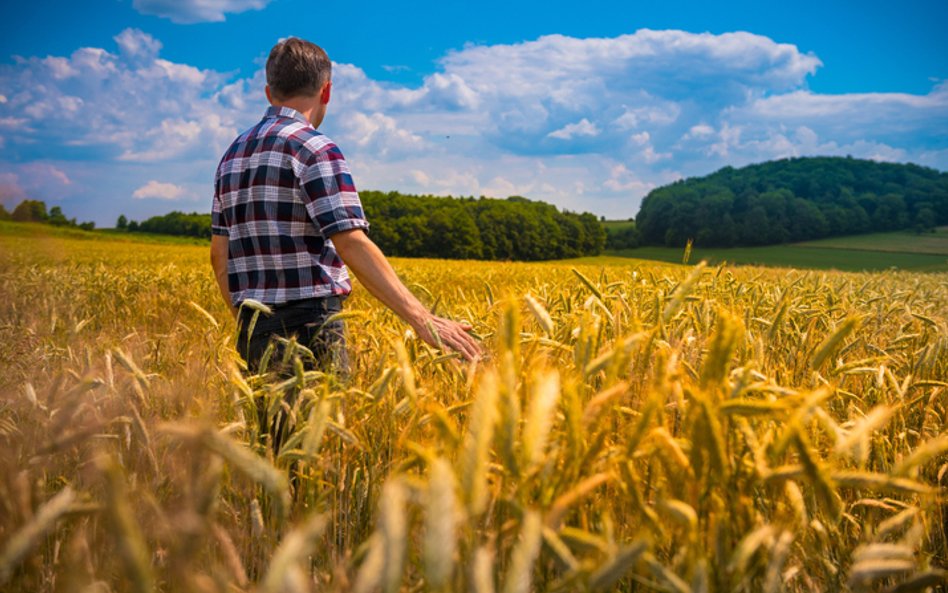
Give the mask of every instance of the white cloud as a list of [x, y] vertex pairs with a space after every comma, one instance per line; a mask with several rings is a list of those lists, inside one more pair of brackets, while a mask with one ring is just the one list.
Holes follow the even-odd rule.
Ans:
[[20, 167], [21, 172], [30, 178], [36, 181], [40, 181], [53, 186], [59, 185], [66, 186], [73, 184], [68, 175], [62, 170], [51, 164], [35, 162], [25, 164]]
[[652, 164], [664, 160], [672, 158], [672, 153], [668, 152], [657, 152], [653, 146], [646, 146], [640, 154], [646, 163]]
[[203, 22], [217, 22], [224, 21], [226, 13], [238, 13], [250, 10], [258, 10], [264, 8], [271, 0], [133, 0], [133, 5], [135, 9], [144, 14], [152, 15], [170, 19], [175, 23], [188, 24]]
[[565, 140], [569, 140], [577, 136], [596, 136], [600, 134], [601, 130], [587, 119], [583, 118], [578, 122], [570, 124], [547, 134], [548, 137]]
[[634, 129], [643, 123], [666, 125], [673, 123], [680, 115], [681, 109], [677, 103], [671, 102], [663, 102], [652, 96], [644, 95], [637, 98], [643, 102], [652, 104], [645, 107], [626, 107], [624, 112], [612, 122], [621, 129]]
[[141, 134], [127, 132], [116, 134], [113, 139], [120, 145], [129, 147], [116, 158], [122, 161], [147, 163], [181, 159], [190, 156], [197, 158], [211, 158], [222, 153], [237, 134], [237, 129], [226, 125], [218, 115], [212, 113], [201, 119], [191, 119], [171, 118], [161, 121], [159, 125]]
[[378, 112], [367, 114], [359, 112], [352, 112], [343, 123], [343, 134], [338, 138], [346, 140], [349, 145], [353, 145], [359, 148], [368, 148], [379, 156], [386, 156], [392, 153], [404, 153], [415, 150], [421, 150], [424, 145], [423, 138], [400, 127], [395, 119]]
[[0, 120], [0, 129], [6, 128], [10, 129], [14, 129], [20, 128], [26, 124], [28, 120], [24, 118], [10, 117], [2, 117]]
[[150, 180], [147, 184], [137, 189], [132, 193], [132, 197], [136, 199], [146, 199], [151, 198], [165, 200], [178, 200], [185, 196], [185, 189], [172, 183], [165, 183], [154, 180]]
[[173, 63], [162, 59], [155, 59], [154, 65], [149, 74], [159, 79], [167, 79], [171, 81], [184, 83], [189, 85], [198, 86], [205, 82], [207, 78], [207, 73], [191, 66]]
[[[158, 58], [161, 42], [139, 30], [127, 29], [115, 36], [118, 54], [99, 48], [80, 48], [67, 57], [23, 58], [13, 67], [0, 67], [0, 89], [18, 88], [0, 108], [0, 121], [10, 117], [27, 120], [22, 128], [13, 130], [6, 140], [27, 145], [45, 144], [95, 147], [126, 160], [167, 159], [191, 157], [200, 152], [204, 158], [215, 158], [207, 154], [208, 148], [221, 149], [223, 135], [230, 141], [236, 133], [235, 112], [221, 109], [213, 97], [225, 81], [223, 75]], [[187, 126], [192, 122], [200, 129], [198, 134]], [[64, 126], [70, 130], [65, 136], [62, 132]]]
[[410, 174], [415, 183], [422, 187], [427, 187], [431, 182], [431, 178], [424, 171], [416, 170], [410, 170]]
[[704, 123], [700, 123], [691, 127], [686, 135], [686, 138], [706, 138], [714, 133], [714, 128]]
[[645, 194], [656, 186], [652, 183], [643, 181], [623, 164], [616, 164], [611, 168], [609, 178], [603, 183], [607, 188], [615, 192], [633, 192], [639, 194]]
[[[334, 64], [334, 95], [323, 130], [343, 148], [360, 188], [461, 195], [521, 195], [624, 219], [635, 214], [640, 199], [652, 188], [685, 176], [704, 175], [726, 164], [735, 166], [786, 156], [833, 154], [916, 162], [948, 169], [948, 83], [939, 82], [929, 94], [881, 93], [822, 95], [807, 89], [807, 78], [817, 72], [821, 60], [793, 46], [748, 33], [711, 34], [643, 30], [614, 38], [582, 39], [553, 35], [510, 45], [470, 45], [446, 55], [419, 85], [403, 85], [375, 80], [354, 64]], [[209, 203], [214, 169], [224, 149], [238, 132], [257, 122], [265, 107], [263, 71], [241, 78], [161, 58], [162, 42], [139, 30], [128, 29], [116, 35], [114, 48], [80, 48], [68, 56], [25, 57], [0, 67], [0, 128], [5, 155], [15, 149], [21, 160], [46, 160], [58, 150], [77, 155], [82, 165], [68, 170], [72, 192], [86, 191], [90, 200], [113, 200], [101, 222], [113, 222], [126, 197], [148, 187], [147, 180], [163, 179], [199, 208]], [[263, 6], [249, 1], [241, 3], [188, 2], [178, 13], [218, 14]], [[141, 3], [171, 13], [171, 1]], [[76, 181], [83, 167], [89, 170], [90, 182]], [[102, 188], [102, 178], [109, 178], [112, 193]]]
[[78, 74], [78, 70], [71, 65], [69, 60], [65, 58], [50, 56], [41, 61], [50, 71], [54, 79], [60, 80], [75, 76]]
[[116, 36], [114, 38], [122, 54], [129, 57], [138, 58], [155, 58], [158, 54], [162, 46], [161, 42], [149, 35], [139, 30], [129, 28], [124, 30]]

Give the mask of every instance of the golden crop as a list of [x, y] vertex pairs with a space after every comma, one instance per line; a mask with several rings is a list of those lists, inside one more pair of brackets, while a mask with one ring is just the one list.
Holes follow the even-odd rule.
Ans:
[[[529, 591], [919, 591], [945, 584], [948, 538], [944, 484], [948, 470], [948, 274], [860, 274], [672, 266], [634, 262], [608, 266], [397, 260], [396, 267], [407, 283], [433, 310], [472, 322], [491, 354], [488, 361], [467, 365], [420, 342], [394, 316], [357, 287], [346, 308], [353, 372], [347, 380], [301, 369], [288, 380], [242, 376], [233, 347], [235, 329], [216, 293], [204, 248], [0, 236], [0, 583], [4, 591], [404, 591], [525, 593]], [[267, 428], [279, 414], [290, 418], [281, 446], [274, 452]], [[283, 394], [300, 395], [288, 406]]]

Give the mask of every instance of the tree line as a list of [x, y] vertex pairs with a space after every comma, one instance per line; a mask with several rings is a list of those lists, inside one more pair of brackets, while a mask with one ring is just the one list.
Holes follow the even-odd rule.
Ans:
[[370, 235], [383, 251], [396, 256], [498, 260], [549, 260], [599, 254], [605, 245], [606, 233], [596, 216], [589, 213], [580, 214], [559, 210], [553, 205], [516, 196], [503, 199], [465, 197], [461, 198], [406, 195], [395, 192], [366, 191], [359, 194], [371, 225]]
[[916, 165], [886, 163], [842, 157], [818, 157], [777, 160], [738, 169], [726, 167], [706, 177], [684, 180], [654, 190], [644, 199], [636, 219], [636, 242], [651, 245], [683, 246], [690, 239], [702, 246], [766, 245], [844, 235], [909, 229], [924, 233], [948, 222], [948, 174]]
[[[580, 214], [559, 210], [553, 205], [516, 196], [505, 199], [479, 198], [460, 198], [408, 195], [397, 192], [362, 191], [360, 196], [367, 217], [370, 222], [370, 235], [383, 251], [392, 256], [498, 260], [537, 260], [558, 259], [599, 254], [605, 245], [606, 233], [595, 215], [588, 213]], [[116, 227], [131, 232], [144, 232], [210, 238], [211, 217], [205, 213], [186, 213], [175, 211], [139, 222], [119, 216]]]
[[116, 223], [116, 229], [125, 231], [205, 238], [211, 238], [211, 217], [209, 213], [186, 213], [178, 211], [173, 211], [167, 214], [151, 217], [141, 222], [127, 219], [124, 215], [120, 215]]
[[59, 206], [54, 206], [47, 211], [47, 206], [45, 202], [38, 200], [24, 199], [10, 212], [0, 203], [0, 220], [10, 220], [18, 222], [32, 222], [49, 224], [55, 226], [79, 228], [85, 230], [92, 230], [96, 227], [94, 222], [77, 222], [76, 218], [67, 218]]

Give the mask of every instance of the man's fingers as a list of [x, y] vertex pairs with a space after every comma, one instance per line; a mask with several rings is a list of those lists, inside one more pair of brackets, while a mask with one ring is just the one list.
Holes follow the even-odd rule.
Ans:
[[[442, 336], [443, 341], [453, 350], [460, 353], [466, 360], [471, 360], [479, 355], [479, 347], [469, 335], [459, 329], [457, 329], [447, 336]], [[445, 340], [446, 337], [450, 338]]]
[[458, 322], [444, 318], [434, 317], [426, 328], [427, 332], [426, 341], [435, 346], [444, 346], [451, 350], [459, 353], [467, 360], [474, 360], [482, 355], [482, 350], [480, 344], [466, 332], [473, 330], [473, 326], [466, 322]]
[[467, 360], [472, 360], [480, 356], [482, 352], [480, 345], [469, 335], [465, 332], [461, 332], [458, 336], [458, 345], [460, 350]]

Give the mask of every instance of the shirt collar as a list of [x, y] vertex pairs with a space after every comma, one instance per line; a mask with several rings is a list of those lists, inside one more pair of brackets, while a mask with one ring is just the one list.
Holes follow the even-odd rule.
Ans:
[[297, 120], [308, 125], [311, 125], [304, 115], [294, 109], [283, 106], [271, 106], [265, 111], [264, 119], [283, 117]]

